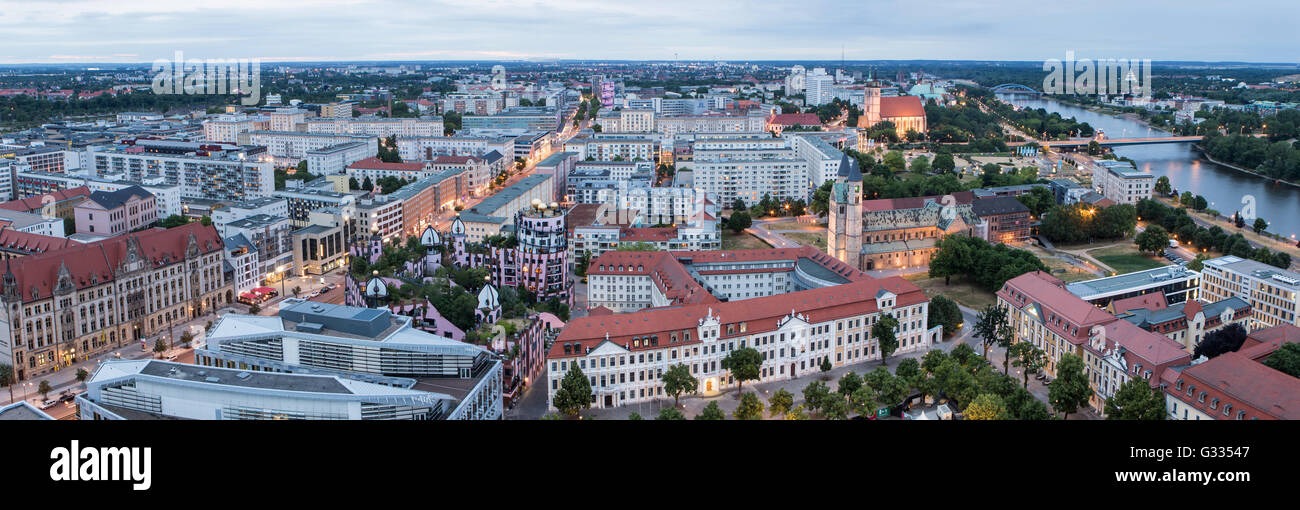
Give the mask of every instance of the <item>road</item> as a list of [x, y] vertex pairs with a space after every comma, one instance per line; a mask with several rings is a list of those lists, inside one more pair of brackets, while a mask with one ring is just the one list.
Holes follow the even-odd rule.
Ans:
[[797, 248], [803, 245], [796, 242], [792, 241], [777, 233], [767, 230], [765, 224], [780, 221], [790, 221], [789, 217], [778, 219], [755, 220], [749, 228], [745, 229], [745, 232], [756, 236], [775, 248]]

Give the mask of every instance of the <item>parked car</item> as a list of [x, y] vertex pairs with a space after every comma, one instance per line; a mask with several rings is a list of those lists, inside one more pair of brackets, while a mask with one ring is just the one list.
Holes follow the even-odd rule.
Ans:
[[59, 403], [59, 400], [50, 399], [44, 401], [39, 407], [43, 410], [53, 407]]
[[69, 402], [75, 399], [76, 394], [66, 390], [63, 394], [61, 394], [58, 400], [62, 402]]
[[165, 359], [168, 361], [174, 361], [177, 359], [177, 355], [173, 354], [174, 355], [170, 355]]

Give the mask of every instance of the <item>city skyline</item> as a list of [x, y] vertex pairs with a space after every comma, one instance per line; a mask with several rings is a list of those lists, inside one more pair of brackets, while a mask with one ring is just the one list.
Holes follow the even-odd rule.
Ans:
[[[862, 17], [847, 16], [843, 3], [826, 1], [756, 4], [727, 1], [704, 4], [672, 1], [646, 5], [623, 5], [587, 0], [568, 0], [542, 3], [445, 1], [435, 2], [312, 0], [288, 6], [236, 0], [219, 10], [152, 0], [104, 4], [87, 1], [0, 2], [0, 29], [14, 36], [0, 53], [0, 64], [63, 63], [138, 63], [171, 58], [179, 50], [189, 58], [256, 58], [266, 61], [570, 60], [737, 61], [798, 60], [964, 60], [1035, 61], [1061, 57], [1070, 50], [1080, 58], [1145, 58], [1169, 61], [1277, 63], [1294, 64], [1300, 45], [1288, 32], [1290, 15], [1260, 16], [1261, 12], [1296, 9], [1282, 2], [1249, 10], [1222, 10], [1212, 3], [1134, 5], [1118, 1], [1089, 5], [1087, 11], [1020, 0], [991, 7], [978, 2], [952, 2], [941, 6], [887, 2], [855, 9]], [[1062, 32], [1063, 23], [1082, 28]]]

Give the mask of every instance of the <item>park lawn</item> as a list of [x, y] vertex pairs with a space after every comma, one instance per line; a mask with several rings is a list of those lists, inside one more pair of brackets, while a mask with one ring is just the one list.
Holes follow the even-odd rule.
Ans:
[[783, 236], [804, 246], [813, 246], [825, 253], [827, 246], [827, 241], [825, 233], [802, 232], [782, 232]]
[[1136, 245], [1126, 245], [1128, 244], [1088, 251], [1087, 254], [1092, 257], [1112, 268], [1119, 274], [1123, 274], [1170, 265], [1166, 260], [1158, 257], [1139, 254]]
[[788, 222], [769, 223], [765, 224], [764, 228], [770, 231], [796, 231], [823, 232], [827, 229], [825, 225], [817, 224], [807, 224], [794, 221], [786, 221]]
[[1029, 245], [1023, 248], [1032, 253], [1042, 261], [1051, 271], [1052, 275], [1068, 283], [1101, 278], [1101, 276], [1088, 271], [1055, 256], [1050, 255], [1044, 250], [1036, 246]]
[[966, 307], [977, 310], [982, 310], [988, 305], [995, 304], [996, 298], [993, 293], [988, 292], [960, 278], [953, 277], [949, 285], [944, 285], [944, 278], [932, 278], [928, 276], [928, 271], [902, 276], [923, 289], [928, 296], [943, 295]]
[[728, 229], [722, 229], [722, 250], [729, 250], [754, 249], [767, 249], [772, 247], [769, 244], [755, 236], [743, 232], [737, 235]]

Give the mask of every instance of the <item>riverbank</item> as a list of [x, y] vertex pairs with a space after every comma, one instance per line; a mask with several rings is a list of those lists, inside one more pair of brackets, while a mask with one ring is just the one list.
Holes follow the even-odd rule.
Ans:
[[1300, 189], [1300, 184], [1267, 176], [1255, 171], [1250, 170], [1245, 168], [1219, 161], [1211, 157], [1199, 143], [1191, 145], [1198, 154], [1200, 158], [1216, 165], [1228, 168], [1268, 180], [1272, 180], [1276, 183], [1283, 184]]

